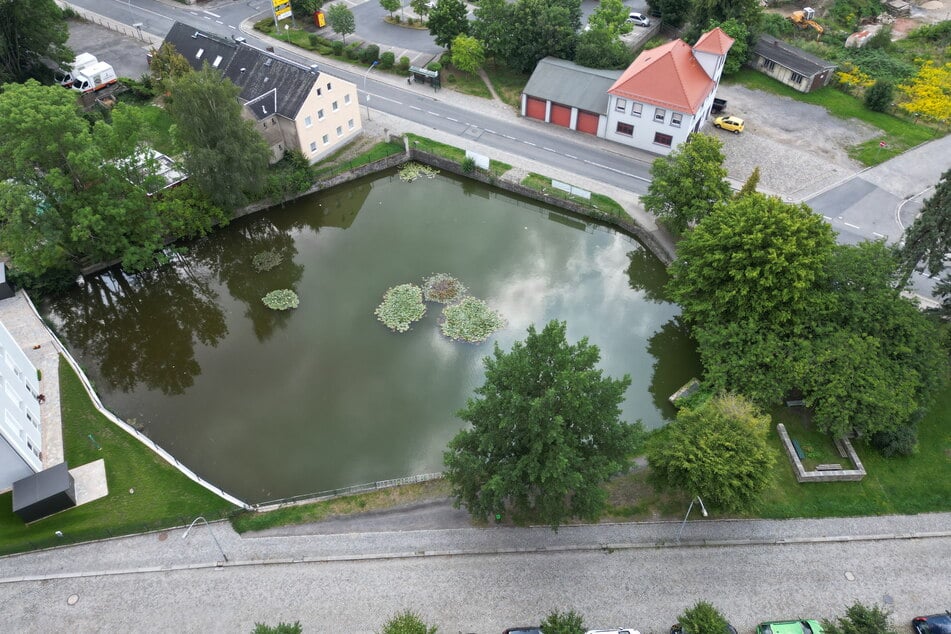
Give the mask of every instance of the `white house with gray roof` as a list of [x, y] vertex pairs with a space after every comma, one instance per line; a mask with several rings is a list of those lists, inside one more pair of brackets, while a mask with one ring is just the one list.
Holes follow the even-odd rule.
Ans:
[[273, 161], [279, 160], [287, 149], [298, 150], [312, 163], [321, 160], [362, 133], [356, 85], [323, 72], [316, 65], [307, 67], [239, 41], [227, 40], [177, 21], [165, 38], [196, 70], [206, 64], [218, 69], [240, 89], [239, 97], [245, 108], [245, 116], [252, 120], [271, 148]]
[[39, 398], [39, 380], [37, 371], [17, 342], [2, 323], [0, 323], [0, 491], [9, 489], [14, 482], [42, 470], [42, 440]]
[[808, 93], [825, 86], [831, 81], [837, 66], [831, 63], [770, 35], [764, 34], [759, 37], [748, 65], [803, 93]]

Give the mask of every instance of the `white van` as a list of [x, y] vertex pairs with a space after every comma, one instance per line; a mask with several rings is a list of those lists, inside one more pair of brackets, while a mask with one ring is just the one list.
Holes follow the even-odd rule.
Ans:
[[73, 83], [75, 79], [75, 73], [84, 68], [98, 62], [97, 56], [90, 53], [81, 53], [70, 63], [69, 70], [58, 69], [54, 73], [54, 78], [61, 86], [70, 87]]
[[103, 62], [99, 62], [83, 68], [74, 74], [75, 78], [71, 87], [74, 90], [81, 92], [88, 92], [97, 91], [117, 81], [117, 77], [113, 68], [110, 64]]

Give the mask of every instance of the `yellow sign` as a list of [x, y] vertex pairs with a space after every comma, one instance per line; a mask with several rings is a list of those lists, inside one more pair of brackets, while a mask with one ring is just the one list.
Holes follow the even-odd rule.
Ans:
[[274, 8], [276, 10], [283, 7], [283, 5], [288, 4], [289, 4], [289, 0], [272, 0], [272, 5]]
[[279, 10], [275, 10], [276, 19], [280, 20], [291, 17], [292, 13], [291, 9], [288, 4], [288, 8], [283, 8]]

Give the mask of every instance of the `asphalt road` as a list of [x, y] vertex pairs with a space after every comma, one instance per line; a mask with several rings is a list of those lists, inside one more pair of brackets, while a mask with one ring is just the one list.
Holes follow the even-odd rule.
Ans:
[[636, 626], [643, 634], [664, 632], [682, 610], [701, 598], [720, 607], [741, 632], [750, 632], [760, 620], [805, 617], [832, 617], [856, 600], [871, 604], [886, 604], [904, 625], [918, 612], [947, 607], [951, 537], [925, 540], [659, 549], [458, 556], [309, 563], [286, 563], [166, 571], [0, 584], [0, 599], [6, 631], [29, 632], [63, 631], [248, 632], [255, 622], [301, 621], [305, 632], [374, 632], [396, 611], [414, 609], [444, 632], [499, 632], [506, 627], [539, 622], [551, 609], [572, 608], [583, 614], [589, 627]]

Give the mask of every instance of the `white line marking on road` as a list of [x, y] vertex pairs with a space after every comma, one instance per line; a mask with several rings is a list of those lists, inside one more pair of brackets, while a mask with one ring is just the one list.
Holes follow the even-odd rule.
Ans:
[[422, 108], [415, 106], [411, 106], [413, 105], [409, 106], [411, 109], [422, 112]]
[[565, 153], [564, 156], [570, 159], [576, 160], [579, 158], [576, 156]]
[[215, 20], [216, 23], [221, 25], [225, 24], [220, 20]]
[[862, 228], [858, 226], [848, 222], [843, 221], [843, 224], [849, 227], [856, 229], [860, 229]]
[[887, 236], [877, 232], [873, 232], [873, 235], [879, 238], [887, 238]]
[[823, 218], [828, 221], [831, 222], [833, 219], [831, 217], [827, 216], [824, 215]]
[[192, 15], [196, 16], [200, 15], [197, 12], [189, 10], [188, 13], [192, 14]]
[[512, 140], [517, 140], [516, 137], [504, 134], [502, 134], [503, 137]]
[[439, 117], [440, 117], [440, 115], [434, 112], [430, 111], [426, 111], [426, 113], [432, 116]]
[[236, 27], [232, 25], [227, 25], [229, 29], [236, 30], [237, 27]]
[[458, 123], [459, 121], [459, 120], [452, 117], [448, 117], [447, 115], [446, 119], [450, 121]]
[[499, 134], [493, 130], [487, 129], [485, 129], [485, 133], [486, 132], [493, 134]]
[[202, 11], [202, 12], [207, 14], [216, 18], [220, 18], [221, 16], [212, 12], [205, 10]]
[[533, 147], [537, 147], [536, 144], [528, 141], [524, 141], [522, 142]]
[[583, 160], [584, 163], [603, 169], [614, 172], [618, 174], [641, 180], [645, 182], [650, 182], [650, 179], [643, 177], [630, 173], [605, 165], [588, 160]]
[[544, 147], [541, 149], [543, 149], [553, 153], [557, 153], [557, 151], [551, 148], [542, 146]]
[[200, 16], [209, 21], [212, 21], [212, 18], [208, 16]]
[[374, 93], [373, 96], [377, 97], [379, 99], [388, 101], [398, 105], [402, 105], [402, 102], [396, 100], [385, 96], [379, 95], [378, 95]]

